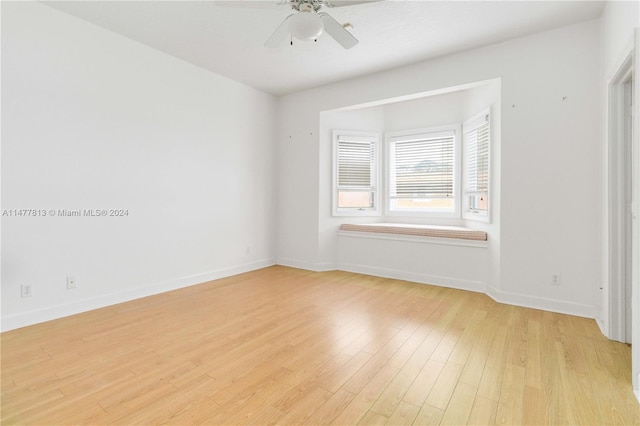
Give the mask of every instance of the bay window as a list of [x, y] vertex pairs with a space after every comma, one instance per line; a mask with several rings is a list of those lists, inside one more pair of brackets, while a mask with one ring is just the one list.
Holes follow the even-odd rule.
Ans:
[[[457, 124], [421, 129], [385, 133], [384, 158], [381, 162], [380, 138], [378, 133], [334, 130], [333, 135], [333, 188], [333, 215], [338, 216], [377, 216], [381, 214], [380, 206], [384, 204], [384, 216], [389, 217], [407, 216], [443, 218], [462, 218], [489, 222], [490, 154], [491, 139], [490, 110], [487, 109], [461, 125]], [[379, 172], [384, 164], [384, 173]], [[382, 174], [384, 174], [384, 187], [382, 183]]]

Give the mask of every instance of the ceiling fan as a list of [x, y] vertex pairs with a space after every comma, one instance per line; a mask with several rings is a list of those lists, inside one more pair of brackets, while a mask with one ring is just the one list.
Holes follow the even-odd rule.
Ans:
[[305, 41], [316, 41], [322, 33], [326, 33], [333, 38], [346, 49], [352, 48], [358, 43], [358, 39], [353, 36], [347, 29], [327, 13], [320, 11], [322, 7], [329, 7], [346, 6], [361, 3], [365, 3], [368, 1], [336, 1], [332, 2], [327, 0], [284, 0], [281, 4], [288, 4], [295, 12], [285, 18], [264, 44], [268, 47], [276, 47], [289, 35], [291, 35], [291, 44], [293, 44], [293, 38]]

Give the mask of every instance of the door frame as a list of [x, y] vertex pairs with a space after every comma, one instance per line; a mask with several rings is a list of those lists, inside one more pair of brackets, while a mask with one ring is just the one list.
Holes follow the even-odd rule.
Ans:
[[626, 243], [630, 232], [626, 222], [627, 207], [625, 200], [626, 183], [629, 179], [628, 175], [633, 169], [627, 171], [625, 154], [627, 141], [625, 137], [625, 86], [633, 77], [634, 65], [632, 50], [626, 57], [607, 86], [608, 117], [607, 152], [607, 222], [608, 248], [607, 252], [608, 264], [608, 320], [609, 338], [617, 341], [626, 342], [626, 303], [628, 295], [625, 287], [627, 252]]
[[[604, 216], [605, 220], [603, 244], [604, 250], [603, 301], [599, 324], [608, 338], [615, 340], [624, 340], [625, 332], [625, 316], [620, 312], [625, 305], [624, 284], [618, 279], [623, 265], [615, 257], [619, 252], [622, 241], [620, 237], [620, 219], [625, 210], [625, 206], [620, 207], [620, 199], [619, 176], [614, 169], [620, 160], [621, 136], [624, 130], [623, 85], [630, 76], [633, 81], [632, 95], [633, 109], [631, 149], [632, 153], [631, 167], [632, 197], [633, 203], [631, 207], [631, 296], [631, 324], [640, 324], [640, 222], [639, 218], [640, 208], [640, 114], [640, 28], [636, 28], [632, 44], [626, 51], [615, 72], [606, 82], [605, 95], [606, 108], [605, 131], [604, 175], [605, 207]], [[635, 396], [640, 403], [640, 325], [632, 328], [631, 336], [632, 352], [632, 385]]]

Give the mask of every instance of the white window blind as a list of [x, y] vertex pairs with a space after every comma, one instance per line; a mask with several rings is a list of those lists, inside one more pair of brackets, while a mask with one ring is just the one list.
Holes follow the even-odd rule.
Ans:
[[465, 207], [464, 212], [466, 218], [473, 219], [488, 220], [489, 199], [490, 149], [491, 142], [490, 127], [490, 114], [489, 109], [466, 122], [463, 127], [464, 139], [464, 163], [465, 177], [464, 181]]
[[339, 136], [338, 141], [338, 187], [345, 189], [358, 189], [363, 190], [372, 189], [372, 176], [375, 157], [374, 146], [370, 141], [356, 141], [344, 136]]
[[390, 139], [390, 186], [390, 198], [449, 198], [454, 196], [454, 132], [441, 132], [395, 137]]
[[466, 133], [467, 153], [467, 185], [466, 192], [488, 192], [489, 172], [488, 166], [489, 164], [489, 124], [487, 116], [482, 124], [476, 128]]
[[334, 159], [335, 163], [334, 176], [335, 187], [334, 198], [334, 214], [338, 215], [365, 214], [377, 213], [378, 197], [377, 193], [378, 169], [378, 134], [348, 131], [334, 131]]

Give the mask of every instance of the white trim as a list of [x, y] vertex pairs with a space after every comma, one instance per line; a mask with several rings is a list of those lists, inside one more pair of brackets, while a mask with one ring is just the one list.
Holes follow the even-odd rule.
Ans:
[[230, 267], [186, 276], [158, 283], [152, 285], [104, 295], [67, 304], [58, 305], [7, 316], [2, 318], [1, 328], [2, 332], [77, 314], [121, 303], [203, 283], [271, 266], [276, 263], [273, 259], [262, 260]]
[[497, 82], [501, 84], [502, 76], [489, 79], [471, 82], [448, 87], [431, 90], [415, 93], [376, 100], [353, 105], [338, 107], [327, 110], [327, 112], [337, 112], [358, 110], [365, 108], [388, 105], [389, 104], [408, 101], [451, 93], [460, 92], [487, 85]]
[[606, 337], [607, 333], [606, 329], [606, 325], [598, 315], [597, 317], [596, 315], [595, 320], [602, 334]]
[[595, 318], [597, 306], [562, 301], [534, 296], [500, 291], [484, 282], [480, 281], [458, 279], [442, 276], [411, 272], [401, 270], [375, 267], [366, 265], [347, 263], [317, 263], [292, 259], [277, 259], [279, 265], [319, 272], [335, 270], [408, 281], [423, 284], [483, 293], [490, 297], [497, 302], [517, 306], [589, 318]]
[[640, 222], [639, 218], [640, 212], [640, 171], [640, 27], [636, 27], [635, 31], [634, 62], [635, 60], [633, 97], [634, 101], [634, 109], [632, 150], [633, 154], [632, 164], [633, 174], [632, 180], [634, 187], [632, 197], [634, 205], [632, 207], [632, 251], [633, 255], [632, 264], [632, 328], [632, 384], [636, 397], [640, 403]]
[[476, 292], [484, 293], [486, 288], [486, 283], [479, 281], [458, 279], [441, 276], [411, 272], [400, 270], [375, 267], [357, 264], [341, 263], [337, 269], [348, 272], [364, 274], [393, 279], [403, 280], [417, 283]]
[[437, 244], [463, 246], [481, 248], [488, 248], [488, 241], [469, 240], [453, 238], [442, 238], [419, 236], [395, 234], [387, 234], [370, 232], [352, 231], [346, 231], [341, 230], [337, 231], [337, 236], [342, 236], [360, 238], [365, 238], [402, 241], [408, 241], [422, 243]]
[[512, 305], [535, 309], [577, 316], [588, 318], [595, 318], [597, 307], [594, 305], [590, 305], [561, 301], [545, 298], [501, 291], [491, 286], [487, 286], [486, 294], [497, 302]]
[[610, 196], [609, 185], [609, 166], [610, 124], [610, 89], [611, 85], [629, 57], [634, 51], [634, 41], [633, 37], [622, 51], [622, 53], [611, 69], [607, 71], [604, 83], [604, 113], [605, 117], [604, 121], [603, 138], [605, 142], [603, 145], [603, 190], [604, 188], [603, 201], [602, 240], [603, 249], [602, 256], [602, 276], [601, 309], [598, 316], [600, 320], [603, 333], [607, 338], [612, 339], [613, 334], [610, 319], [611, 312], [610, 301], [611, 297], [610, 266], [609, 254], [611, 249], [610, 245], [609, 224], [610, 219], [609, 210], [609, 200]]
[[332, 271], [337, 269], [335, 264], [327, 262], [313, 262], [304, 260], [289, 258], [282, 258], [280, 257], [276, 259], [276, 264], [278, 265], [317, 272], [321, 272]]
[[623, 278], [625, 274], [625, 261], [620, 257], [627, 250], [624, 246], [627, 233], [623, 231], [627, 206], [623, 205], [625, 196], [623, 187], [625, 178], [622, 174], [625, 169], [621, 164], [625, 159], [623, 136], [625, 123], [624, 118], [624, 106], [623, 85], [632, 76], [633, 68], [633, 50], [626, 55], [613, 76], [607, 81], [606, 92], [606, 140], [607, 158], [605, 166], [606, 192], [606, 210], [607, 224], [605, 229], [606, 235], [607, 279], [608, 310], [608, 338], [622, 342], [626, 341], [625, 332], [625, 315], [626, 309], [621, 309], [625, 304], [626, 299]]

